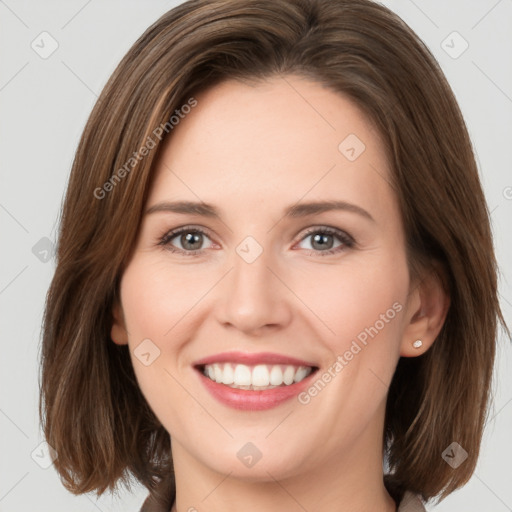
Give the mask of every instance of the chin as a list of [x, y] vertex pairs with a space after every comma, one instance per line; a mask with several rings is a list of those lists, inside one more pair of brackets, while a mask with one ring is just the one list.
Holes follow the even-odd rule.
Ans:
[[[305, 462], [308, 458], [306, 453], [299, 453], [300, 442], [296, 448], [289, 442], [284, 450], [282, 444], [278, 445], [271, 442], [262, 435], [261, 441], [253, 438], [253, 441], [240, 441], [232, 440], [216, 450], [205, 447], [204, 451], [196, 455], [201, 464], [221, 474], [228, 474], [232, 477], [249, 482], [262, 482], [285, 479], [303, 472]], [[203, 456], [206, 452], [208, 457]]]

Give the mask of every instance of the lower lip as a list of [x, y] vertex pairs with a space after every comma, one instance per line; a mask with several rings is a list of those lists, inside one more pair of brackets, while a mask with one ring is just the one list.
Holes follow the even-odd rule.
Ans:
[[218, 383], [205, 376], [200, 370], [197, 370], [201, 380], [209, 392], [220, 402], [232, 408], [240, 410], [267, 410], [275, 407], [298, 395], [303, 389], [307, 387], [312, 377], [317, 371], [314, 371], [300, 382], [265, 390], [257, 390], [253, 391], [234, 388]]

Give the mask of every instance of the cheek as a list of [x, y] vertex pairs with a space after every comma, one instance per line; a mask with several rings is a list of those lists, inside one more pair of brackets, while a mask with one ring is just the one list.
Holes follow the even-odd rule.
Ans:
[[198, 275], [191, 272], [182, 272], [178, 266], [173, 267], [163, 261], [153, 262], [142, 259], [135, 261], [126, 270], [121, 283], [121, 295], [124, 313], [131, 343], [136, 343], [139, 338], [154, 338], [156, 343], [160, 343], [172, 337], [176, 337], [176, 331], [180, 329], [182, 321], [193, 306], [204, 294], [209, 287]]
[[350, 348], [354, 340], [358, 340], [361, 347], [370, 347], [370, 342], [375, 346], [371, 351], [376, 354], [385, 350], [387, 354], [391, 345], [398, 349], [402, 324], [400, 312], [404, 310], [409, 283], [409, 279], [405, 257], [399, 252], [391, 253], [385, 254], [381, 253], [353, 260], [337, 267], [325, 268], [322, 275], [316, 274], [310, 283], [322, 283], [312, 288], [303, 290], [302, 295], [310, 308], [323, 323], [322, 332], [327, 333], [323, 338], [329, 346], [330, 351], [336, 355], [342, 354]]
[[192, 307], [205, 292], [206, 285], [201, 287], [197, 276], [191, 281], [191, 273], [184, 274], [175, 268], [171, 271], [171, 266], [140, 257], [133, 260], [125, 271], [121, 283], [121, 298], [128, 335], [128, 340], [133, 368], [141, 391], [154, 413], [167, 429], [170, 425], [169, 418], [173, 418], [172, 428], [180, 428], [181, 421], [180, 408], [191, 399], [180, 385], [181, 376], [176, 365], [179, 364], [180, 348], [190, 337], [190, 320], [193, 316]]
[[140, 257], [133, 260], [124, 273], [121, 283], [121, 299], [128, 337], [128, 341], [134, 369], [143, 391], [146, 381], [156, 379], [163, 376], [164, 361], [173, 355], [178, 347], [172, 342], [187, 334], [183, 331], [186, 326], [185, 317], [195, 294], [193, 286], [184, 282], [177, 271], [173, 275], [161, 265]]

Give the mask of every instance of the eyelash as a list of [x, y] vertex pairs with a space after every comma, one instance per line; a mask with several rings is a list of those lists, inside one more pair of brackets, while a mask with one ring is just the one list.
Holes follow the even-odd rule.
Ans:
[[[355, 247], [355, 240], [349, 235], [341, 230], [325, 226], [322, 227], [310, 228], [299, 241], [300, 242], [312, 234], [325, 234], [337, 237], [342, 244], [335, 248], [324, 251], [307, 250], [310, 255], [328, 256], [333, 254], [340, 253], [348, 248]], [[178, 253], [187, 256], [192, 256], [200, 254], [204, 250], [202, 249], [187, 251], [174, 247], [170, 243], [171, 240], [184, 233], [198, 233], [210, 238], [207, 232], [201, 228], [186, 226], [168, 232], [158, 239], [157, 246], [161, 246], [173, 253]]]

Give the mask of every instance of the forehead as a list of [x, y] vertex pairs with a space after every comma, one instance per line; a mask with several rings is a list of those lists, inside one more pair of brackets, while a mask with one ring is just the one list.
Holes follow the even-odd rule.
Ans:
[[383, 145], [376, 129], [359, 108], [349, 99], [318, 84], [302, 78], [286, 76], [251, 85], [235, 81], [227, 81], [196, 96], [197, 106], [182, 119], [165, 142], [154, 170], [155, 175], [149, 201], [188, 199], [216, 204], [227, 211], [230, 205], [238, 210], [293, 203], [302, 199], [344, 199], [384, 207], [393, 200], [389, 182], [390, 172]]

